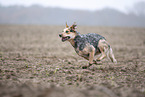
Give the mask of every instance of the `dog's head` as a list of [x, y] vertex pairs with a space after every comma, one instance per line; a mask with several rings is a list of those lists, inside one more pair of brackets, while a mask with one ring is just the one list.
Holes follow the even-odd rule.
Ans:
[[61, 34], [59, 34], [59, 37], [61, 37], [63, 42], [69, 40], [74, 39], [76, 35], [76, 29], [77, 25], [75, 23], [71, 26], [69, 27], [66, 22], [66, 28], [64, 29], [63, 30]]

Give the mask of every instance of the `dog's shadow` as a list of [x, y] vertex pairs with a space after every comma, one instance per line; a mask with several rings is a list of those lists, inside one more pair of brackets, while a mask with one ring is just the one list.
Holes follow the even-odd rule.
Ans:
[[90, 65], [86, 65], [82, 66], [82, 69], [91, 69], [89, 68], [95, 65], [103, 65], [103, 63], [99, 61], [96, 62]]
[[92, 66], [88, 67], [85, 68], [85, 66], [81, 66], [83, 67], [81, 68], [85, 70], [86, 69], [93, 72], [111, 72], [109, 71], [113, 72], [117, 72], [115, 71], [118, 70], [122, 67], [114, 66], [112, 64], [108, 65], [110, 64], [107, 65], [102, 63], [97, 63], [99, 64], [93, 64]]

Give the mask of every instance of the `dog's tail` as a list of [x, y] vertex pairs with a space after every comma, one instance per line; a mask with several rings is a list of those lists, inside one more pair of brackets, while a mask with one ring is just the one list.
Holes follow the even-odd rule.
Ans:
[[107, 57], [114, 63], [117, 64], [117, 60], [116, 60], [114, 55], [113, 52], [113, 51], [110, 45], [108, 45]]

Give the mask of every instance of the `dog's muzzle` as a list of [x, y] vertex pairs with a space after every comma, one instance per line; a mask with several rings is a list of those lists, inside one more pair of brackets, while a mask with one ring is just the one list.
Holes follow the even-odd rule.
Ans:
[[63, 42], [71, 38], [69, 37], [71, 36], [66, 36], [68, 37], [62, 37], [62, 40]]
[[58, 34], [60, 35], [58, 36], [63, 38], [62, 39], [62, 43], [63, 42], [67, 40], [70, 39], [70, 36], [63, 37], [62, 36], [62, 34]]

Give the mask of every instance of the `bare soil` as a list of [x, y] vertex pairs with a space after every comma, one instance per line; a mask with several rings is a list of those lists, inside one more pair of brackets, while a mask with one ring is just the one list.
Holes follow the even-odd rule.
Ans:
[[117, 64], [113, 64], [110, 60], [106, 59], [102, 60], [102, 65], [94, 65], [88, 69], [82, 69], [82, 66], [87, 65], [88, 61], [84, 59], [77, 55], [72, 47], [69, 42], [62, 42], [58, 35], [64, 27], [62, 26], [53, 26], [21, 25], [0, 25], [0, 97], [145, 97], [145, 28], [130, 28], [108, 27], [98, 27], [78, 26], [78, 31], [83, 34], [88, 33], [97, 33], [104, 36], [112, 46], [115, 56], [118, 62]]

